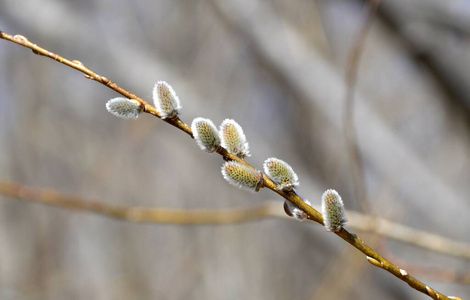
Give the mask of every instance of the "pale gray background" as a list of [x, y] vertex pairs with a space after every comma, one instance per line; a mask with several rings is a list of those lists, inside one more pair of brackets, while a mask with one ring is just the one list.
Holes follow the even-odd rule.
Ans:
[[[70, 59], [75, 59], [146, 99], [151, 99], [152, 85], [158, 80], [167, 80], [177, 92], [183, 104], [182, 119], [187, 123], [197, 116], [211, 118], [217, 125], [225, 118], [234, 118], [243, 126], [253, 154], [249, 161], [260, 168], [265, 158], [275, 156], [288, 161], [300, 176], [300, 192], [318, 208], [322, 191], [329, 187], [339, 190], [348, 209], [356, 208], [341, 126], [345, 68], [350, 48], [367, 13], [363, 2], [331, 0], [265, 1], [115, 1], [1, 0], [0, 5], [0, 26], [5, 32], [23, 34], [31, 40]], [[129, 223], [92, 214], [28, 203], [0, 195], [0, 299], [320, 299], [429, 299], [389, 274], [367, 264], [361, 254], [318, 225], [275, 219], [223, 226], [182, 226]], [[470, 5], [468, 1], [385, 0], [368, 38], [360, 68], [355, 116], [369, 197], [379, 215], [417, 228], [469, 243], [470, 181]], [[0, 40], [0, 179], [56, 189], [63, 193], [130, 205], [184, 208], [219, 208], [254, 204], [264, 200], [282, 199], [267, 191], [251, 194], [228, 185], [220, 175], [221, 157], [203, 153], [187, 135], [146, 114], [135, 122], [115, 118], [105, 110], [105, 101], [118, 95], [75, 71], [11, 43]], [[425, 266], [468, 272], [470, 262], [441, 255], [385, 239], [382, 243], [396, 258]], [[469, 296], [469, 285], [437, 282], [423, 274], [416, 276], [447, 295]]]

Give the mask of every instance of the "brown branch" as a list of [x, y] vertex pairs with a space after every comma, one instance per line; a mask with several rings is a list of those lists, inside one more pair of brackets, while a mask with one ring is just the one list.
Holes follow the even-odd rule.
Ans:
[[[95, 200], [88, 200], [81, 197], [68, 196], [50, 188], [37, 188], [17, 183], [0, 180], [0, 194], [28, 201], [61, 207], [69, 209], [93, 212], [103, 216], [135, 222], [161, 223], [186, 225], [193, 224], [225, 224], [243, 222], [272, 217], [290, 219], [281, 208], [281, 203], [277, 201], [265, 201], [258, 205], [245, 207], [222, 209], [180, 209], [158, 208], [138, 207], [114, 204]], [[459, 242], [433, 234], [411, 228], [401, 224], [351, 211], [347, 211], [349, 226], [361, 231], [374, 233], [429, 250], [461, 258], [470, 259], [470, 244]]]
[[[69, 209], [93, 212], [108, 217], [135, 222], [178, 224], [225, 224], [243, 222], [272, 217], [281, 218], [289, 218], [282, 209], [279, 201], [266, 201], [258, 205], [247, 207], [224, 209], [193, 209], [195, 210], [160, 208], [136, 207], [89, 200], [79, 197], [68, 196], [49, 188], [37, 188], [17, 183], [0, 180], [0, 194], [24, 200], [62, 207]], [[470, 244], [459, 242], [433, 234], [408, 227], [404, 225], [381, 218], [370, 216], [348, 210], [349, 226], [361, 231], [374, 233], [429, 250], [461, 258], [470, 259]]]
[[69, 209], [93, 212], [103, 216], [135, 222], [179, 224], [224, 224], [244, 222], [276, 215], [274, 210], [278, 209], [279, 203], [267, 202], [253, 206], [240, 208], [220, 209], [197, 209], [191, 210], [181, 209], [159, 208], [138, 207], [88, 200], [78, 197], [68, 196], [60, 193], [52, 189], [43, 189], [31, 187], [16, 183], [0, 181], [0, 194], [6, 195], [24, 200], [62, 207]]
[[[125, 97], [139, 101], [144, 108], [144, 111], [160, 118], [160, 115], [156, 109], [146, 101], [112, 82], [107, 78], [98, 74], [86, 67], [80, 61], [71, 61], [63, 57], [49, 51], [31, 42], [25, 37], [21, 35], [12, 36], [4, 32], [0, 31], [0, 38], [4, 39], [32, 50], [36, 54], [43, 55], [84, 73], [87, 78], [92, 79], [116, 91]], [[340, 230], [337, 235], [363, 253], [368, 257], [369, 262], [387, 271], [408, 284], [413, 288], [429, 296], [434, 299], [449, 299], [448, 297], [433, 289], [426, 285], [409, 274], [404, 275], [398, 267], [386, 259], [362, 241], [357, 235], [350, 233], [345, 229]], [[294, 192], [287, 193], [279, 190], [274, 182], [267, 176], [263, 175], [265, 186], [281, 196], [285, 199], [292, 202], [305, 212], [309, 219], [323, 225], [323, 218], [320, 212], [319, 212], [307, 204]], [[163, 120], [178, 128], [193, 137], [192, 132], [190, 127], [178, 118]], [[235, 160], [248, 166], [252, 167], [249, 163], [227, 152], [223, 147], [217, 153], [221, 155], [227, 160]], [[123, 212], [117, 206], [108, 211], [110, 215], [118, 216]], [[98, 211], [103, 208], [93, 206], [93, 209]]]
[[[102, 216], [133, 222], [168, 224], [178, 225], [225, 224], [230, 224], [253, 221], [271, 217], [291, 219], [282, 211], [280, 201], [266, 201], [260, 204], [252, 206], [222, 209], [181, 209], [136, 207], [89, 200], [79, 197], [68, 196], [49, 188], [38, 188], [6, 181], [0, 181], [0, 194], [23, 200], [75, 210], [95, 213]], [[367, 216], [360, 213], [348, 211], [349, 226], [362, 231], [371, 232], [430, 250], [462, 258], [470, 259], [470, 245], [454, 241], [446, 238], [410, 228], [400, 224], [383, 219]], [[431, 268], [427, 268], [407, 263], [394, 257], [396, 261], [407, 269], [439, 281], [455, 282], [466, 284], [470, 283], [470, 273], [459, 273], [452, 270]], [[389, 256], [393, 255], [388, 251]]]
[[367, 35], [375, 18], [380, 0], [370, 0], [370, 6], [367, 18], [361, 29], [359, 34], [352, 47], [349, 56], [345, 79], [347, 86], [343, 115], [343, 130], [352, 173], [353, 186], [356, 200], [360, 205], [364, 213], [371, 213], [371, 208], [368, 202], [364, 176], [359, 148], [356, 138], [356, 130], [353, 113], [355, 100], [354, 96], [357, 83], [358, 67], [365, 43]]

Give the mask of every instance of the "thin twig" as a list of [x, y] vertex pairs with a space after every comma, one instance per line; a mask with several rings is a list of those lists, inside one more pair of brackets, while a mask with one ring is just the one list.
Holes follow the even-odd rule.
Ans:
[[[0, 180], [0, 194], [24, 200], [72, 209], [93, 212], [103, 216], [135, 222], [161, 223], [186, 225], [203, 224], [226, 224], [251, 221], [271, 217], [292, 219], [285, 214], [279, 201], [266, 201], [255, 206], [221, 209], [180, 209], [158, 208], [138, 207], [114, 204], [96, 200], [91, 200], [80, 197], [68, 196], [50, 188], [37, 188], [22, 184]], [[381, 218], [366, 215], [352, 211], [347, 211], [349, 227], [365, 232], [371, 232], [429, 250], [461, 258], [470, 259], [470, 245], [433, 234], [408, 227], [404, 225]]]
[[[48, 57], [75, 69], [85, 74], [85, 76], [107, 86], [124, 96], [139, 101], [144, 108], [145, 112], [160, 118], [160, 115], [153, 106], [141, 98], [112, 82], [107, 78], [96, 73], [83, 65], [83, 63], [76, 61], [71, 61], [63, 57], [49, 51], [31, 42], [25, 37], [21, 35], [12, 36], [4, 32], [0, 31], [0, 38], [31, 49], [34, 53]], [[367, 256], [368, 261], [374, 265], [383, 269], [405, 282], [413, 288], [429, 296], [434, 299], [449, 299], [448, 297], [430, 287], [408, 274], [404, 275], [398, 267], [386, 259], [362, 241], [357, 235], [350, 233], [345, 229], [334, 233]], [[320, 212], [313, 208], [294, 192], [287, 193], [277, 188], [276, 184], [267, 176], [263, 175], [265, 187], [273, 191], [296, 205], [306, 213], [309, 219], [323, 225], [323, 218]], [[186, 124], [178, 118], [163, 120], [178, 128], [193, 137], [190, 126]], [[229, 153], [223, 148], [216, 152], [221, 155], [227, 160], [234, 160], [251, 167], [253, 167], [243, 159]], [[109, 214], [119, 215], [120, 211], [117, 209], [112, 209]], [[99, 210], [99, 208], [94, 209]]]
[[[266, 201], [254, 206], [220, 209], [180, 209], [140, 207], [121, 205], [84, 199], [85, 198], [64, 195], [51, 188], [38, 188], [6, 181], [0, 181], [0, 194], [23, 200], [75, 210], [95, 213], [102, 216], [133, 222], [162, 224], [185, 225], [230, 224], [253, 221], [273, 217], [293, 220], [284, 213], [279, 201]], [[377, 218], [373, 222], [370, 217], [356, 212], [348, 211], [349, 223], [350, 227], [367, 232], [371, 232], [421, 247], [426, 249], [457, 257], [470, 259], [470, 245], [454, 241], [446, 238], [410, 228], [400, 224]], [[425, 268], [400, 261], [400, 265], [405, 266], [407, 269], [439, 281], [457, 282], [466, 284], [470, 283], [470, 273], [459, 273], [451, 270], [433, 269]], [[378, 226], [371, 226], [372, 223]]]
[[361, 29], [358, 37], [356, 38], [351, 50], [348, 61], [348, 65], [346, 71], [346, 81], [347, 87], [343, 115], [343, 130], [352, 173], [353, 186], [356, 200], [360, 205], [364, 213], [372, 213], [370, 205], [368, 201], [365, 182], [360, 153], [356, 137], [357, 135], [354, 120], [354, 106], [355, 100], [354, 96], [357, 82], [358, 67], [365, 43], [367, 35], [375, 18], [380, 0], [370, 0], [370, 5], [367, 18]]
[[183, 225], [188, 224], [226, 224], [244, 222], [275, 215], [274, 210], [278, 210], [279, 202], [275, 207], [272, 202], [267, 202], [257, 205], [248, 207], [224, 209], [196, 209], [190, 210], [182, 209], [160, 208], [137, 207], [104, 202], [95, 200], [88, 200], [83, 198], [65, 195], [48, 188], [40, 189], [16, 183], [0, 181], [0, 194], [25, 200], [56, 206], [63, 207], [69, 209], [93, 212], [108, 217], [135, 222], [177, 224]]

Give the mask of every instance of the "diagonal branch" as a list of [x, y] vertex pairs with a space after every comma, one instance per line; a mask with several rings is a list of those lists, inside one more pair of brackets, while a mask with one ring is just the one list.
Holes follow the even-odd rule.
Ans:
[[[143, 109], [143, 111], [160, 118], [161, 116], [154, 106], [153, 106], [143, 99], [119, 86], [107, 78], [96, 73], [78, 61], [71, 61], [59, 55], [49, 51], [31, 42], [25, 37], [21, 35], [17, 35], [13, 36], [0, 30], [0, 38], [31, 49], [36, 54], [48, 57], [79, 71], [85, 74], [85, 77], [96, 81], [114, 90], [125, 97], [139, 101]], [[429, 296], [434, 299], [452, 299], [433, 289], [390, 262], [369, 246], [362, 241], [357, 235], [349, 232], [345, 229], [334, 233], [367, 256], [368, 261], [377, 267], [384, 269], [409, 285], [413, 288]], [[268, 177], [263, 174], [264, 186], [278, 194], [285, 199], [293, 203], [307, 214], [309, 219], [323, 225], [323, 218], [320, 212], [313, 208], [294, 192], [287, 193], [277, 188], [276, 184]], [[191, 129], [189, 126], [178, 118], [164, 119], [164, 121], [178, 128], [193, 137]], [[229, 153], [224, 148], [220, 147], [217, 152], [226, 160], [234, 160], [253, 168], [250, 164], [243, 159]], [[120, 211], [115, 208], [109, 213], [119, 215]]]

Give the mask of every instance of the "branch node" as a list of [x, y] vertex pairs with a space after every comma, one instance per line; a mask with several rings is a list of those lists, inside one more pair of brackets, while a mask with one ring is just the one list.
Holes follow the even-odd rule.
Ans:
[[260, 171], [259, 170], [260, 179], [255, 189], [256, 193], [257, 192], [262, 188], [265, 187], [265, 183], [263, 173]]
[[426, 285], [426, 290], [429, 296], [430, 296], [435, 299], [440, 299], [440, 296], [437, 294], [436, 293], [433, 289]]
[[367, 259], [369, 263], [370, 263], [377, 267], [382, 268], [383, 266], [383, 264], [379, 261], [374, 258], [370, 257], [371, 256], [366, 256]]
[[84, 66], [84, 65], [81, 61], [77, 60], [72, 60], [72, 64], [73, 63], [80, 66]]
[[24, 36], [19, 34], [17, 34], [12, 38], [16, 39], [14, 40], [21, 43], [26, 43], [30, 41]]

